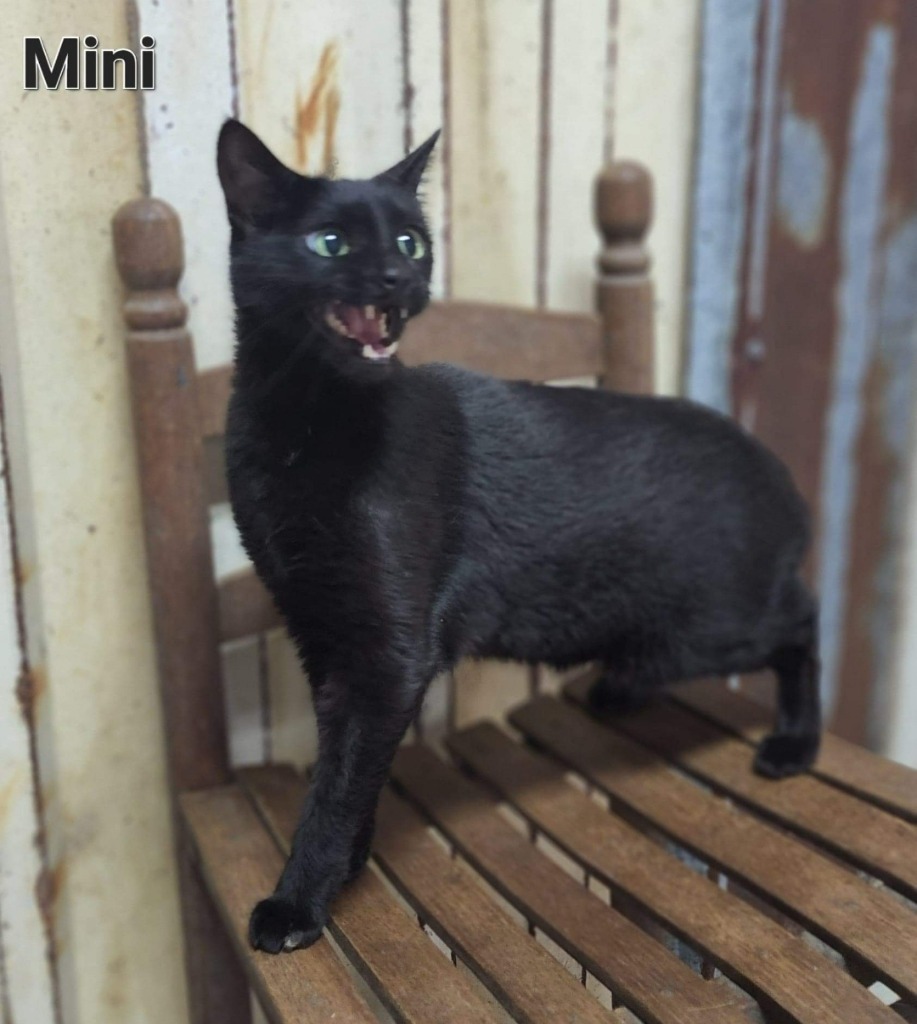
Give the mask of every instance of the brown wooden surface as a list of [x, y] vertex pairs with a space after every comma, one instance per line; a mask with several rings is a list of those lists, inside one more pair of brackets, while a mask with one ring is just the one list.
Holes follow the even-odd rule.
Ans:
[[[860, 796], [911, 822], [917, 822], [917, 771], [874, 754], [864, 748], [831, 734], [824, 734], [817, 763], [812, 770], [812, 774]], [[670, 693], [672, 699], [754, 744], [769, 731], [772, 718], [769, 710], [743, 693], [730, 690], [721, 680], [703, 680], [674, 687]]]
[[144, 518], [148, 568], [172, 783], [179, 790], [225, 783], [229, 774], [218, 652], [218, 626], [207, 510], [203, 494], [201, 448], [196, 427], [195, 372], [190, 336], [184, 327], [187, 312], [176, 291], [183, 264], [181, 237], [177, 214], [158, 200], [138, 200], [121, 207], [112, 222], [118, 267], [127, 290], [123, 311], [128, 328], [127, 349]]
[[[432, 362], [446, 362], [496, 376], [538, 381], [594, 376], [603, 372], [599, 321], [592, 315], [576, 313], [562, 313], [471, 302], [451, 301], [447, 303], [432, 303], [421, 316], [409, 323], [399, 349], [399, 356], [409, 367]], [[225, 428], [226, 409], [231, 390], [232, 366], [226, 365], [207, 370], [197, 377], [199, 428], [206, 438], [222, 435]]]
[[253, 570], [248, 567], [227, 576], [218, 584], [219, 604], [220, 638], [223, 642], [240, 639], [259, 633], [282, 627], [283, 621], [270, 595]]
[[895, 1020], [891, 1012], [852, 978], [766, 916], [704, 876], [696, 873], [655, 843], [566, 782], [561, 768], [516, 744], [495, 726], [484, 724], [450, 737], [448, 744], [459, 758], [579, 863], [614, 890], [624, 892], [760, 1000], [766, 1010], [780, 1009], [796, 1021], [814, 1024], [845, 1024]]
[[392, 776], [405, 793], [456, 844], [463, 857], [513, 905], [615, 993], [625, 1005], [649, 1024], [691, 1024], [695, 1022], [746, 1021], [742, 999], [705, 982], [669, 951], [571, 877], [508, 824], [497, 811], [494, 800], [423, 746], [402, 747], [395, 759]]
[[651, 178], [645, 168], [634, 162], [618, 161], [605, 168], [597, 179], [595, 197], [595, 219], [603, 239], [603, 247], [598, 259], [599, 277], [596, 294], [597, 306], [602, 323], [603, 359], [602, 383], [608, 387], [635, 393], [652, 393], [654, 389], [653, 287], [648, 272], [650, 260], [644, 241], [652, 218], [653, 199]]
[[[187, 312], [176, 291], [183, 265], [181, 232], [177, 214], [164, 203], [144, 198], [122, 206], [112, 221], [117, 266], [126, 288], [127, 355], [143, 509], [147, 560], [172, 792], [222, 783], [230, 777], [217, 642], [218, 626], [208, 519], [201, 477], [201, 458], [194, 391], [195, 372], [191, 340], [184, 326]], [[251, 1018], [246, 986], [224, 937], [214, 927], [215, 913], [178, 844], [179, 871], [191, 1024], [249, 1024]]]
[[[421, 930], [414, 915], [409, 916], [372, 870], [367, 870], [336, 900], [329, 929], [337, 943], [396, 1020], [421, 1024], [474, 1024], [501, 1020], [473, 984], [447, 961]], [[306, 781], [287, 766], [244, 769], [239, 778], [281, 850], [287, 854], [307, 788]]]
[[380, 801], [374, 852], [384, 871], [424, 921], [428, 923], [460, 957], [516, 1020], [549, 1024], [586, 1024], [614, 1019], [549, 953], [505, 914], [482, 890], [468, 867], [451, 859], [429, 834], [421, 818], [401, 800], [386, 790]]
[[[616, 729], [659, 753], [720, 791], [724, 792], [880, 879], [913, 900], [917, 894], [917, 827], [808, 774], [782, 780], [778, 786], [751, 771], [752, 753], [750, 745], [671, 702], [660, 702], [638, 713], [617, 718]], [[567, 693], [575, 700], [583, 700], [585, 685], [580, 679], [567, 687]]]
[[511, 721], [525, 736], [595, 784], [648, 823], [744, 885], [848, 957], [853, 957], [899, 993], [917, 998], [917, 916], [889, 893], [878, 889], [800, 841], [759, 820], [675, 774], [658, 756], [612, 729], [589, 719], [584, 713], [551, 697], [537, 698], [512, 714]]
[[273, 956], [250, 949], [247, 939], [248, 918], [255, 900], [270, 892], [283, 866], [282, 856], [240, 787], [229, 786], [198, 793], [183, 794], [180, 799], [190, 833], [198, 852], [203, 875], [220, 908], [224, 921], [245, 971], [271, 1024], [323, 1024], [327, 1022], [374, 1022], [376, 1018], [356, 992], [346, 970], [324, 937], [306, 950], [287, 955]]

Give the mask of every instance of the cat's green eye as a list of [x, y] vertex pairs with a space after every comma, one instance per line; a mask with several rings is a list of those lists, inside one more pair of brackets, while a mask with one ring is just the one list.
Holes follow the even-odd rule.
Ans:
[[317, 255], [330, 258], [347, 255], [350, 251], [350, 247], [344, 235], [336, 229], [325, 229], [309, 233], [305, 239], [307, 247]]
[[408, 228], [398, 235], [396, 240], [399, 251], [405, 256], [411, 259], [418, 260], [422, 258], [426, 252], [426, 245], [423, 239], [418, 232], [413, 229]]

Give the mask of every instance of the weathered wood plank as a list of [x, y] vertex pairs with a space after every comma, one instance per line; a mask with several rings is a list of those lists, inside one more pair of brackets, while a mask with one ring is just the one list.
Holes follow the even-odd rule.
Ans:
[[229, 282], [224, 261], [230, 240], [223, 198], [214, 168], [215, 139], [222, 120], [231, 115], [235, 105], [228, 11], [226, 0], [201, 0], [186, 8], [153, 0], [138, 0], [134, 7], [139, 19], [139, 34], [149, 34], [156, 40], [157, 78], [155, 90], [137, 93], [142, 109], [148, 193], [172, 204], [181, 216], [186, 238], [186, 271], [182, 292], [189, 306], [189, 319], [197, 364], [206, 367], [228, 360], [233, 342], [233, 318]]
[[450, 4], [449, 61], [450, 166], [452, 201], [452, 293], [454, 297], [532, 306], [536, 297], [538, 131], [540, 91], [539, 85], [542, 69], [541, 0], [494, 0], [486, 4]]
[[506, 822], [489, 796], [436, 757], [427, 747], [402, 747], [393, 764], [392, 777], [450, 839], [476, 870], [523, 914], [607, 986], [642, 1019], [653, 1024], [694, 1024], [700, 1016], [709, 1022], [745, 1020], [740, 999], [726, 1000], [723, 992], [705, 983], [680, 960], [562, 870]]
[[756, 893], [848, 957], [854, 957], [895, 990], [910, 996], [917, 993], [917, 916], [888, 892], [882, 891], [801, 842], [739, 810], [674, 773], [660, 758], [615, 730], [592, 721], [575, 708], [545, 696], [531, 702], [511, 714], [511, 723], [530, 739], [561, 760], [654, 827]]
[[221, 911], [245, 971], [271, 1024], [303, 1024], [346, 1020], [371, 1024], [376, 1018], [357, 995], [345, 969], [324, 938], [294, 955], [271, 956], [251, 950], [247, 941], [248, 918], [255, 901], [271, 889], [282, 867], [281, 855], [240, 788], [229, 786], [181, 796], [181, 805], [210, 890]]
[[[669, 702], [650, 707], [639, 713], [620, 717], [615, 726], [623, 733], [657, 751], [689, 773], [877, 877], [912, 899], [917, 895], [917, 827], [807, 774], [782, 780], [778, 785], [753, 773], [751, 746], [695, 715]], [[569, 687], [571, 697], [582, 700], [584, 687], [581, 679]]]
[[[342, 949], [396, 1020], [420, 1024], [485, 1022], [499, 1019], [469, 981], [445, 959], [417, 926], [417, 921], [406, 913], [372, 870], [368, 869], [344, 891], [335, 904], [329, 930]], [[285, 766], [241, 771], [240, 779], [281, 850], [287, 854], [308, 787], [304, 778]]]
[[[851, 792], [912, 822], [917, 822], [917, 771], [874, 754], [862, 747], [827, 733], [823, 737], [817, 764], [812, 769], [812, 774]], [[769, 730], [772, 722], [772, 712], [742, 693], [731, 690], [720, 680], [703, 680], [673, 687], [670, 698], [756, 745]]]
[[560, 768], [516, 744], [493, 725], [484, 724], [451, 737], [450, 750], [579, 863], [615, 891], [623, 891], [676, 934], [709, 957], [726, 974], [757, 997], [766, 1011], [780, 1008], [794, 1020], [814, 1024], [849, 1024], [849, 1020], [891, 1022], [890, 1011], [844, 972], [807, 947], [803, 941], [704, 876], [695, 873], [641, 833], [598, 806], [591, 798], [568, 784]]

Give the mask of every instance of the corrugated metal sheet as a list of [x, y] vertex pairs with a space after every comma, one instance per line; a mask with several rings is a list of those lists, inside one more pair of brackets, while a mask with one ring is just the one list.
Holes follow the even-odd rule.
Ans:
[[851, 739], [877, 743], [881, 734], [893, 625], [901, 515], [902, 439], [907, 433], [915, 382], [909, 341], [917, 326], [911, 290], [903, 284], [914, 267], [913, 113], [917, 87], [917, 66], [910, 55], [915, 45], [914, 6], [894, 0], [863, 0], [840, 17], [831, 0], [772, 0], [766, 3], [707, 0], [702, 57], [704, 84], [700, 118], [688, 389], [695, 396], [730, 411], [784, 457], [817, 516], [818, 539], [810, 570], [821, 594], [824, 691], [835, 729]]

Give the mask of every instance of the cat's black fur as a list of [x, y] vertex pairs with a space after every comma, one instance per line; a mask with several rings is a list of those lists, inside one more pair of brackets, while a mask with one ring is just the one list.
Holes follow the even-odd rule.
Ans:
[[[234, 513], [247, 551], [282, 612], [311, 681], [319, 726], [319, 757], [292, 853], [273, 896], [256, 906], [249, 925], [252, 945], [272, 952], [308, 944], [319, 935], [336, 892], [364, 865], [371, 842], [375, 804], [396, 747], [417, 713], [430, 680], [465, 656], [504, 658], [566, 666], [595, 659], [606, 668], [591, 697], [597, 710], [633, 706], [659, 683], [773, 667], [779, 678], [780, 709], [774, 734], [763, 741], [756, 758], [757, 770], [774, 778], [803, 770], [816, 756], [819, 729], [815, 604], [797, 573], [810, 537], [806, 510], [781, 462], [726, 418], [686, 401], [505, 382], [442, 364], [407, 369], [396, 360], [364, 359], [360, 343], [341, 336], [324, 319], [332, 302], [420, 313], [429, 298], [430, 240], [415, 192], [435, 138], [389, 171], [367, 182], [306, 179], [280, 165], [249, 130], [231, 120], [221, 132], [218, 163], [232, 226], [231, 267], [237, 314], [236, 375], [227, 428], [227, 466]], [[332, 227], [353, 242], [350, 254], [328, 259], [307, 249], [305, 236]], [[410, 226], [427, 244], [422, 260], [401, 255], [394, 238]], [[393, 337], [404, 324], [392, 314]]]

